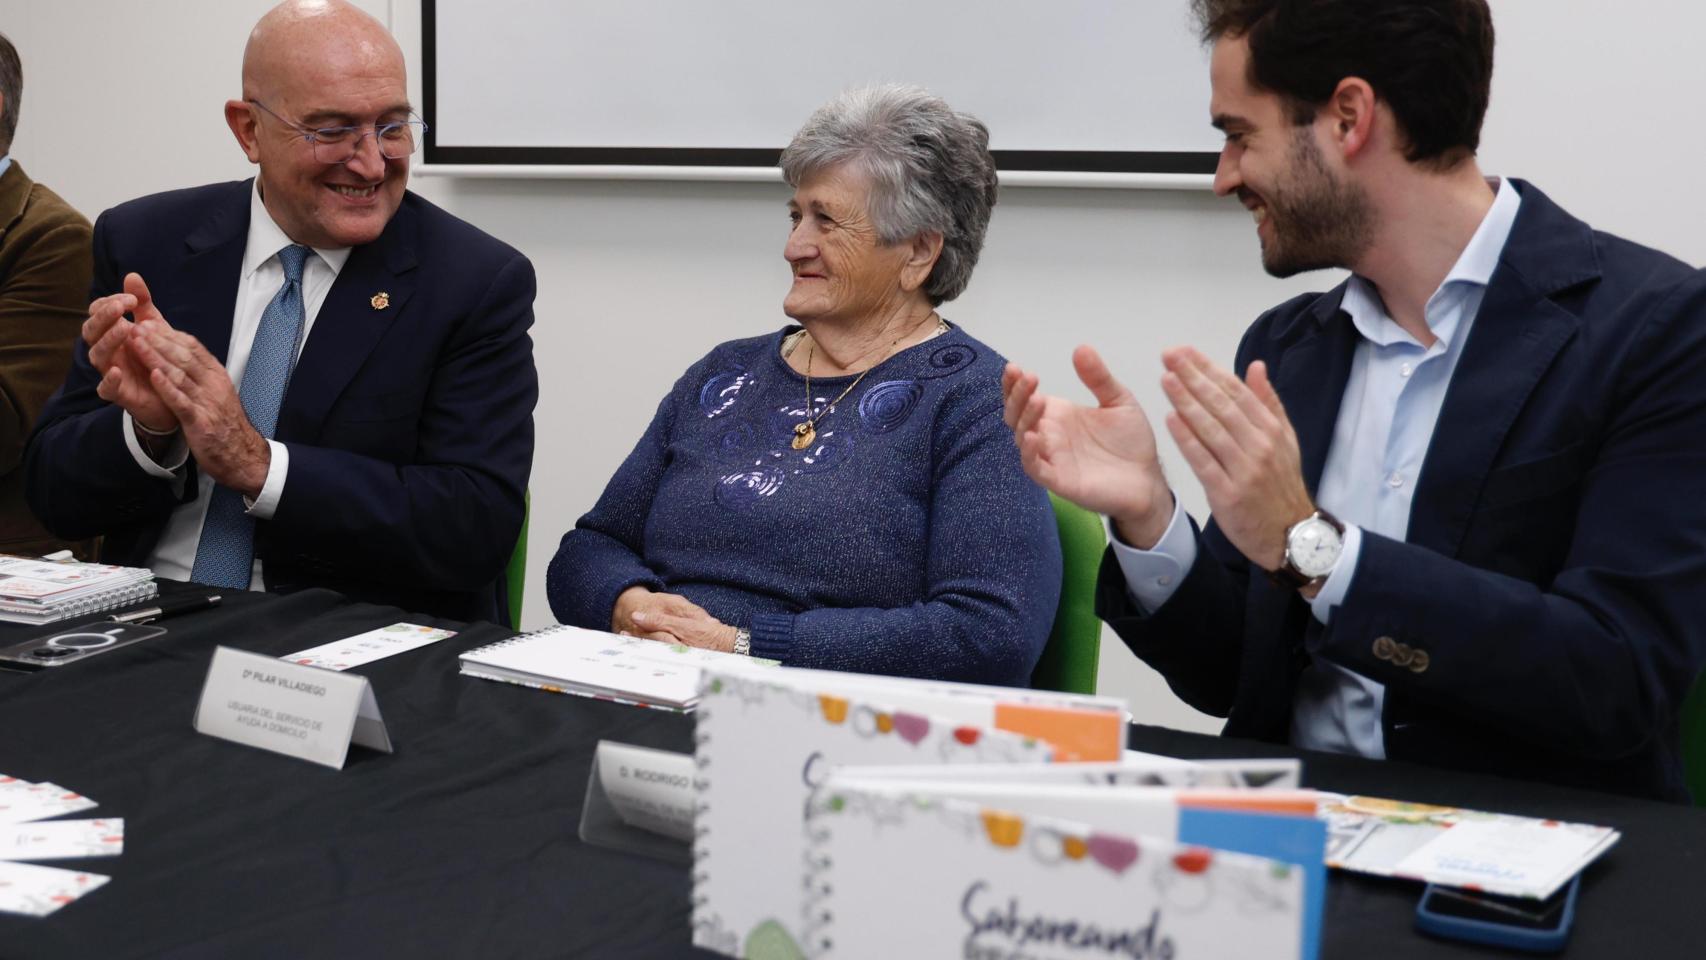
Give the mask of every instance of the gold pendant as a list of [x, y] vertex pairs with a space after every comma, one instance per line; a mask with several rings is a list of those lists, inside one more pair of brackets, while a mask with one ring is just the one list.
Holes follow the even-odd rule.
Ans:
[[796, 424], [794, 428], [794, 437], [791, 443], [794, 450], [803, 450], [811, 446], [816, 436], [815, 426], [808, 421]]

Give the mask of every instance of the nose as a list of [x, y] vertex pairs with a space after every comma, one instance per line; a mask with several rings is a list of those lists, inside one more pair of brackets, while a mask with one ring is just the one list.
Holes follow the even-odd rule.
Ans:
[[353, 173], [370, 182], [377, 181], [383, 177], [386, 161], [380, 150], [375, 136], [367, 135], [358, 140], [354, 154], [344, 165]]
[[818, 248], [814, 238], [808, 237], [808, 230], [802, 225], [796, 225], [790, 230], [784, 249], [784, 257], [791, 264], [814, 259], [818, 254]]
[[1225, 197], [1231, 195], [1243, 184], [1239, 171], [1237, 158], [1233, 155], [1233, 144], [1227, 144], [1219, 154], [1212, 187], [1216, 196]]

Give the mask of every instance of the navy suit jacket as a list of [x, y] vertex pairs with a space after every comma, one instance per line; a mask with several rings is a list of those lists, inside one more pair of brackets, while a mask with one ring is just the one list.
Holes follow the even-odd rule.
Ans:
[[[269, 591], [329, 586], [354, 598], [457, 619], [496, 618], [497, 583], [521, 529], [534, 440], [532, 418], [538, 388], [529, 335], [535, 284], [532, 266], [522, 254], [410, 193], [377, 241], [354, 249], [323, 302], [289, 383], [274, 437], [290, 450], [286, 482], [274, 517], [256, 524], [256, 549]], [[30, 440], [26, 461], [28, 501], [50, 530], [72, 539], [104, 534], [104, 560], [145, 566], [171, 512], [198, 492], [193, 457], [187, 483], [152, 478], [135, 462], [122, 437], [121, 410], [96, 396], [99, 376], [79, 340], [68, 380], [51, 398]], [[95, 224], [93, 297], [119, 292], [127, 272], [141, 273], [168, 323], [197, 337], [223, 364], [226, 358], [249, 223], [251, 180], [152, 195], [108, 210]], [[373, 299], [382, 292], [390, 301], [381, 310]]]
[[[1158, 669], [1188, 704], [1227, 719], [1225, 734], [1283, 742], [1289, 738], [1296, 684], [1312, 653], [1385, 685], [1383, 728], [1388, 757], [1669, 799], [1686, 799], [1678, 751], [1678, 709], [1706, 656], [1706, 276], [1666, 256], [1588, 228], [1527, 183], [1511, 180], [1523, 201], [1446, 395], [1416, 488], [1406, 542], [1366, 533], [1346, 600], [1322, 628], [1296, 591], [1274, 585], [1233, 547], [1212, 521], [1199, 534], [1198, 560], [1174, 595], [1149, 617], [1134, 604], [1112, 552], [1102, 566], [1097, 608], [1137, 655]], [[1265, 361], [1299, 439], [1306, 484], [1317, 488], [1359, 336], [1341, 305], [1343, 288], [1296, 298], [1261, 316], [1243, 338], [1235, 364], [1240, 376], [1256, 358]]]

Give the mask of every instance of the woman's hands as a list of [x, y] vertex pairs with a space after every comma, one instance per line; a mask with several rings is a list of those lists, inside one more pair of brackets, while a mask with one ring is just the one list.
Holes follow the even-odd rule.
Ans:
[[618, 597], [612, 612], [612, 630], [616, 633], [732, 653], [736, 636], [736, 628], [721, 622], [684, 597], [675, 594], [654, 592], [643, 586], [635, 586], [623, 591]]

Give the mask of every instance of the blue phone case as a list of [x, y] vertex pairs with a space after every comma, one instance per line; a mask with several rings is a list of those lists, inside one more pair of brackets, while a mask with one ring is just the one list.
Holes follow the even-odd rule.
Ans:
[[1539, 929], [1487, 920], [1443, 914], [1427, 909], [1435, 887], [1432, 883], [1427, 886], [1416, 908], [1415, 926], [1418, 930], [1435, 936], [1537, 953], [1547, 953], [1561, 951], [1568, 939], [1573, 922], [1580, 878], [1579, 874], [1568, 883], [1558, 925], [1552, 928]]

